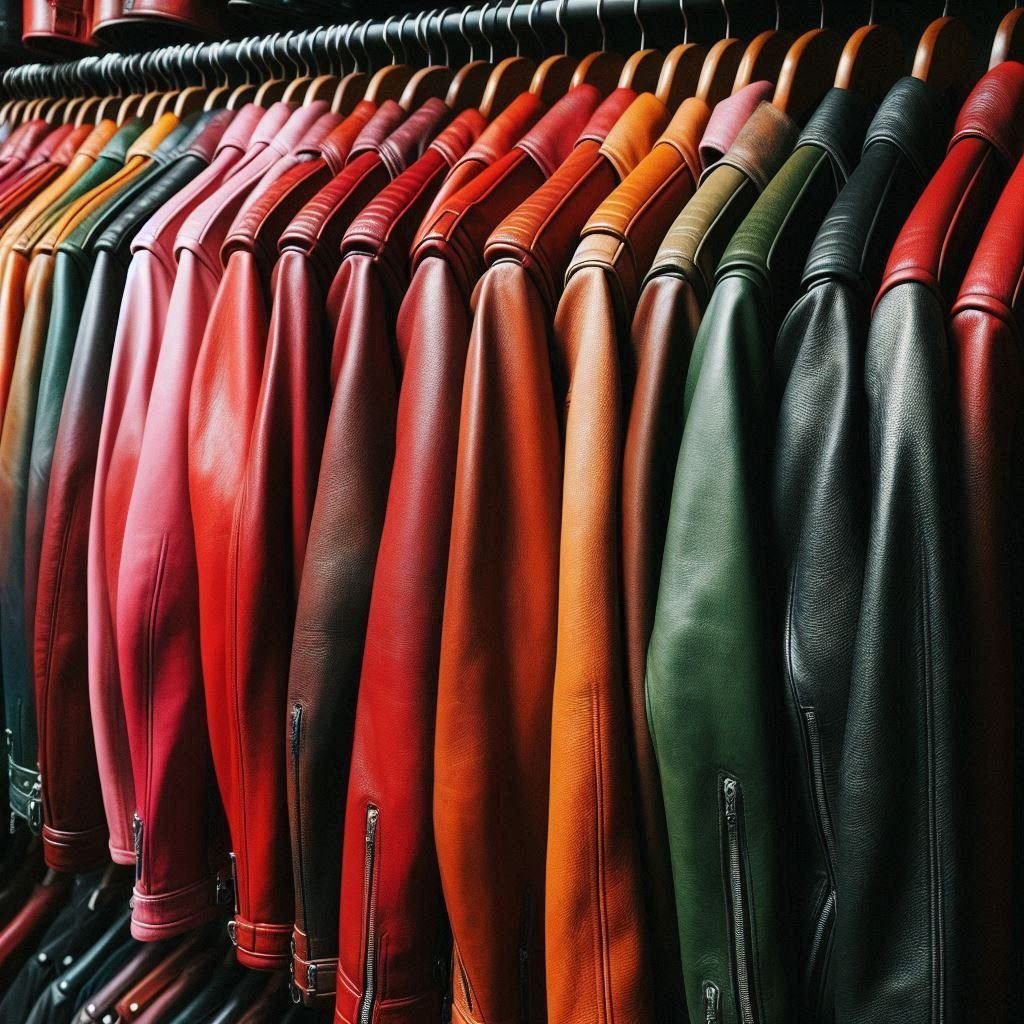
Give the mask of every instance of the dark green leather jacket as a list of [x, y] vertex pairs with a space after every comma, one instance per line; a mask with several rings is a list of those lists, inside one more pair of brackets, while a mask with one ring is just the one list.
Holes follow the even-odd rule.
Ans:
[[770, 458], [773, 416], [769, 361], [780, 317], [793, 301], [810, 241], [850, 172], [871, 115], [866, 103], [852, 92], [830, 91], [802, 134], [797, 148], [754, 206], [723, 257], [716, 288], [697, 335], [683, 398], [686, 420], [678, 462], [647, 672], [648, 708], [668, 823], [684, 974], [691, 1020], [720, 1024], [781, 1024], [792, 1020], [784, 959], [788, 943], [785, 903], [779, 898], [777, 765], [775, 747], [782, 696], [777, 651], [772, 641], [776, 617], [769, 586]]
[[783, 776], [790, 784], [784, 824], [789, 901], [795, 916], [799, 1019], [829, 1024], [835, 1020], [831, 963], [844, 955], [832, 941], [837, 906], [845, 902], [836, 882], [836, 824], [834, 818], [854, 644], [859, 616], [868, 520], [867, 414], [863, 369], [872, 302], [895, 237], [941, 157], [948, 129], [939, 97], [927, 84], [906, 77], [892, 89], [870, 125], [860, 163], [819, 230], [804, 272], [804, 293], [788, 314], [775, 345], [775, 380], [782, 394], [776, 430], [774, 481], [774, 519], [783, 590], [783, 625], [776, 641], [784, 669], [785, 739]]

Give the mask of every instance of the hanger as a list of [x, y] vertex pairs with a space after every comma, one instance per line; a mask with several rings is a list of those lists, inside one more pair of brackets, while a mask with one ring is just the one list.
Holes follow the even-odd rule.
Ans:
[[414, 72], [406, 86], [399, 101], [404, 110], [410, 111], [417, 108], [428, 99], [434, 97], [445, 98], [453, 76], [453, 72], [447, 63], [439, 64], [435, 63], [432, 48], [429, 41], [429, 19], [437, 12], [431, 11], [427, 18], [427, 32], [421, 36], [421, 24], [425, 12], [418, 13], [414, 26], [414, 37], [426, 54], [427, 66]]
[[55, 84], [58, 95], [46, 109], [43, 115], [44, 119], [52, 126], [62, 122], [63, 112], [70, 100], [67, 73], [69, 65], [64, 62], [56, 65], [51, 69], [54, 75]]
[[[366, 72], [362, 69], [350, 44], [355, 28], [354, 24], [345, 32], [344, 41], [345, 49], [352, 60], [353, 70], [342, 77], [335, 91], [331, 105], [331, 110], [346, 117], [365, 94], [368, 80]], [[369, 57], [365, 42], [366, 32], [370, 22], [368, 20], [361, 23], [361, 43], [364, 59], [369, 67]]]
[[825, 3], [821, 0], [820, 6], [821, 16], [819, 27], [802, 34], [791, 46], [786, 56], [774, 97], [774, 105], [800, 123], [805, 120], [833, 84], [843, 44], [839, 36], [825, 27]]
[[[277, 47], [282, 38], [279, 32], [270, 37], [269, 43], [265, 40], [266, 50], [265, 55], [276, 64], [276, 68], [271, 69], [269, 61], [264, 62], [270, 77], [266, 78], [259, 86], [253, 99], [254, 103], [264, 108], [268, 108], [277, 102], [282, 100], [288, 83], [287, 76], [288, 70], [278, 52]], [[294, 33], [290, 29], [284, 37], [286, 46]], [[261, 43], [260, 60], [264, 60], [264, 49]]]
[[695, 95], [702, 68], [707, 55], [705, 48], [697, 44], [689, 42], [689, 23], [685, 0], [681, 0], [679, 5], [684, 25], [683, 42], [670, 49], [664, 59], [655, 91], [657, 96], [671, 110], [675, 110], [685, 99]]
[[726, 0], [720, 0], [725, 19], [725, 36], [711, 47], [703, 63], [695, 95], [712, 107], [731, 94], [741, 60], [746, 49], [742, 41], [731, 36], [731, 15]]
[[232, 90], [227, 70], [222, 62], [222, 58], [227, 44], [221, 41], [210, 44], [209, 51], [209, 58], [213, 69], [220, 79], [220, 83], [209, 90], [202, 109], [207, 112], [223, 108]]
[[[494, 66], [486, 61], [476, 59], [475, 43], [467, 33], [465, 26], [467, 15], [471, 9], [471, 5], [467, 5], [459, 15], [458, 30], [469, 49], [468, 62], [455, 72], [446, 96], [446, 102], [455, 111], [480, 106]], [[478, 30], [486, 43], [486, 38], [482, 31], [483, 17], [490, 4], [485, 2], [480, 8]]]
[[899, 35], [893, 27], [877, 24], [875, 18], [875, 1], [871, 0], [868, 24], [856, 30], [851, 36], [843, 50], [834, 85], [839, 88], [854, 90], [875, 103], [879, 103], [903, 72], [903, 53]]
[[253, 37], [246, 37], [239, 43], [236, 53], [236, 60], [245, 73], [245, 81], [231, 92], [226, 103], [227, 110], [237, 110], [247, 104], [254, 102], [258, 87], [253, 78], [253, 72], [258, 73], [259, 69], [257, 64], [252, 59], [252, 51], [255, 41]]
[[[558, 14], [559, 8], [556, 12], [556, 23], [563, 37], [563, 52], [542, 58], [537, 66], [530, 84], [530, 91], [548, 105], [552, 104], [569, 90], [573, 74], [577, 66], [577, 62], [569, 53], [569, 45], [568, 36]], [[534, 25], [534, 16], [540, 0], [532, 0], [527, 19], [528, 28], [540, 45], [543, 54], [543, 41]]]
[[781, 71], [786, 56], [793, 41], [793, 35], [787, 31], [780, 30], [781, 17], [780, 2], [775, 0], [775, 27], [760, 33], [749, 43], [743, 54], [733, 87], [734, 94], [755, 82], [767, 81], [776, 82]]
[[83, 62], [89, 58], [72, 63], [69, 69], [69, 79], [72, 95], [63, 110], [63, 124], [74, 124], [77, 112], [87, 98], [87, 85], [85, 77], [86, 66]]
[[[295, 52], [294, 61], [296, 65], [297, 71], [302, 70], [287, 85], [282, 97], [282, 101], [296, 106], [301, 104], [308, 88], [313, 79], [312, 67], [310, 57], [304, 56], [303, 51], [303, 45], [310, 43], [310, 33], [304, 29], [294, 36]], [[285, 48], [287, 53], [287, 43]]]
[[19, 72], [25, 69], [15, 67], [6, 69], [0, 78], [5, 92], [9, 97], [0, 107], [0, 123], [8, 123], [11, 119], [11, 111], [18, 101], [17, 90], [20, 84], [20, 77]]
[[1013, 8], [1004, 16], [997, 31], [992, 49], [989, 67], [993, 67], [1008, 60], [1024, 61], [1024, 8], [1019, 0], [1015, 0]]
[[[480, 106], [480, 112], [485, 119], [489, 120], [506, 107], [519, 96], [530, 89], [536, 69], [535, 63], [521, 54], [521, 42], [513, 28], [513, 15], [521, 0], [513, 0], [506, 17], [506, 31], [515, 44], [515, 54], [499, 61], [494, 67], [488, 80]], [[491, 46], [490, 59], [494, 61], [493, 39], [488, 39]], [[496, 21], [500, 5], [500, 0], [494, 14]]]
[[[311, 79], [302, 98], [302, 105], [308, 106], [317, 101], [331, 102], [341, 80], [340, 76], [335, 70], [335, 59], [340, 69], [341, 65], [340, 43], [343, 33], [348, 28], [344, 26], [333, 26], [326, 28], [313, 29], [310, 39], [309, 53], [311, 69], [318, 69], [316, 41], [321, 32], [324, 34], [323, 56], [328, 68], [328, 72], [317, 75]], [[332, 41], [334, 45], [334, 60], [331, 56]]]
[[[110, 65], [105, 67], [101, 58], [101, 72], [105, 70], [107, 74], [108, 94], [100, 102], [93, 116], [95, 123], [116, 117], [124, 101], [124, 89], [128, 84], [126, 65], [126, 58], [119, 58], [110, 53]], [[121, 82], [117, 81], [120, 76]]]
[[30, 100], [23, 113], [23, 120], [27, 122], [41, 117], [44, 110], [54, 101], [54, 97], [48, 93], [48, 82], [46, 74], [40, 69], [38, 76], [38, 85], [36, 95]]
[[164, 115], [173, 112], [178, 100], [189, 86], [188, 79], [185, 69], [185, 61], [192, 49], [186, 44], [175, 47], [169, 65], [172, 69], [173, 88], [162, 96], [158, 102], [152, 118], [154, 122]]
[[[97, 120], [97, 115], [103, 101], [103, 96], [96, 95], [94, 90], [92, 95], [87, 95], [75, 113], [74, 123], [76, 127], [89, 124], [95, 124]], [[105, 54], [104, 56], [95, 58], [90, 70], [99, 76], [98, 87], [103, 89], [106, 81], [106, 70], [109, 66], [111, 54]]]
[[[597, 0], [595, 10], [601, 33], [601, 49], [590, 53], [582, 58], [573, 74], [571, 81], [572, 86], [583, 84], [593, 85], [606, 95], [616, 88], [624, 66], [624, 57], [607, 49], [607, 30], [602, 15], [605, 0]], [[563, 14], [567, 0], [563, 0], [556, 13], [556, 19]]]
[[172, 60], [177, 48], [168, 48], [154, 51], [152, 66], [155, 77], [154, 90], [145, 94], [136, 109], [134, 116], [152, 122], [155, 118], [156, 110], [165, 97], [171, 94], [168, 90], [173, 90], [176, 83], [172, 75]]
[[626, 59], [619, 81], [619, 86], [632, 89], [637, 92], [656, 92], [662, 67], [665, 61], [665, 54], [657, 49], [646, 48], [646, 29], [640, 16], [640, 0], [633, 0], [633, 15], [640, 32], [640, 48]]
[[971, 87], [971, 38], [966, 23], [949, 15], [950, 3], [946, 0], [942, 16], [927, 27], [918, 45], [913, 66], [912, 76], [928, 83], [943, 93], [948, 94], [958, 107]]
[[178, 95], [173, 104], [172, 112], [180, 121], [194, 113], [201, 112], [204, 108], [206, 100], [210, 92], [205, 71], [198, 58], [203, 49], [202, 45], [197, 43], [190, 48], [186, 47], [182, 57], [183, 62], [190, 60], [192, 69], [200, 76], [200, 86], [186, 85]]
[[142, 72], [144, 57], [139, 54], [133, 54], [125, 57], [124, 73], [128, 95], [122, 98], [116, 112], [111, 115], [116, 124], [122, 124], [127, 120], [129, 113], [141, 101], [145, 82]]
[[365, 98], [378, 104], [387, 99], [399, 100], [413, 73], [413, 69], [405, 62], [405, 54], [401, 30], [410, 15], [405, 14], [399, 24], [398, 42], [403, 48], [403, 63], [398, 63], [398, 54], [388, 41], [388, 30], [395, 16], [389, 16], [383, 24], [382, 37], [392, 56], [391, 63], [375, 72], [366, 89]]

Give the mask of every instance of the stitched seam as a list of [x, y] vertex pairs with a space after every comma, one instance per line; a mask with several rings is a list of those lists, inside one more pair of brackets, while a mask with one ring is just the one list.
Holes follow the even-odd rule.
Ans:
[[[147, 704], [147, 738], [146, 797], [145, 808], [147, 816], [152, 796], [151, 790], [153, 773], [154, 684], [155, 644], [156, 623], [166, 564], [168, 541], [166, 533], [161, 539], [161, 543], [149, 614], [147, 618], [147, 630], [145, 655], [146, 659], [145, 672]], [[145, 867], [145, 857], [146, 849], [143, 843], [141, 865], [143, 878], [149, 877]]]
[[611, 988], [611, 966], [610, 943], [608, 933], [608, 919], [605, 862], [606, 854], [604, 839], [605, 833], [605, 808], [601, 743], [600, 718], [597, 695], [592, 693], [591, 700], [596, 816], [595, 850], [597, 854], [596, 872], [596, 891], [598, 896], [597, 913], [597, 926], [598, 958], [601, 968], [600, 987], [604, 1011], [603, 1018], [611, 1023], [613, 1003]]

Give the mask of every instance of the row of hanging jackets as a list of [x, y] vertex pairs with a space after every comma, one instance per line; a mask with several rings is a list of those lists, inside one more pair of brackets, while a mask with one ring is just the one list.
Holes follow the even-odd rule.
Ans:
[[[917, 78], [900, 79], [876, 112], [857, 92], [833, 88], [801, 131], [757, 82], [713, 107], [693, 98], [672, 112], [652, 95], [580, 85], [549, 107], [526, 93], [490, 121], [430, 99], [415, 110], [363, 101], [344, 119], [319, 102], [78, 128], [25, 123], [0, 148], [0, 633], [11, 812], [41, 831], [47, 865], [65, 875], [132, 865], [131, 935], [156, 943], [226, 917], [241, 965], [291, 971], [294, 997], [346, 1024], [678, 1022], [717, 1024], [1006, 1021], [1021, 918], [1014, 864], [1018, 526], [1015, 466], [1022, 372], [1016, 307], [1024, 250], [1024, 66], [1009, 62], [987, 73], [953, 121], [941, 95]], [[37, 887], [8, 929], [41, 920], [58, 902], [52, 881]]]

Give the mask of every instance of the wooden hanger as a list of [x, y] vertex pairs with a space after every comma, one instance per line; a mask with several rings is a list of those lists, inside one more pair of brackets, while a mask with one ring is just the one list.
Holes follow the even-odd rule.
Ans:
[[[354, 29], [345, 33], [345, 47], [353, 63], [353, 70], [344, 75], [338, 85], [331, 103], [331, 110], [346, 117], [364, 96], [368, 82], [368, 75], [362, 68], [350, 45]], [[367, 67], [369, 66], [369, 56], [366, 47], [366, 32], [371, 21], [367, 20], [361, 23], [361, 46]]]
[[[624, 67], [624, 58], [619, 54], [609, 51], [607, 47], [607, 30], [603, 20], [604, 0], [596, 0], [596, 13], [601, 33], [601, 49], [584, 56], [579, 62], [570, 82], [573, 87], [583, 84], [588, 84], [597, 88], [606, 95], [612, 92], [617, 86]], [[556, 12], [556, 21], [562, 18], [567, 0], [563, 0]]]
[[[282, 37], [279, 33], [275, 33], [260, 46], [259, 59], [263, 62], [269, 77], [265, 78], [258, 88], [252, 102], [264, 108], [268, 108], [277, 102], [282, 101], [288, 82], [287, 77], [287, 69], [278, 54], [277, 47]], [[270, 59], [276, 64], [275, 68], [270, 68]], [[288, 32], [286, 38], [290, 39], [292, 33]]]
[[410, 111], [415, 109], [429, 98], [445, 98], [454, 73], [447, 62], [436, 64], [429, 40], [429, 15], [427, 19], [427, 35], [421, 34], [421, 25], [425, 12], [419, 12], [414, 25], [414, 37], [423, 50], [427, 58], [427, 66], [414, 72], [406, 86], [399, 101], [404, 110]]
[[238, 110], [243, 106], [254, 101], [258, 86], [252, 76], [260, 71], [253, 58], [252, 50], [256, 40], [252, 37], [248, 37], [239, 42], [236, 54], [236, 60], [245, 73], [245, 81], [231, 92], [225, 105], [228, 110]]
[[1020, 0], [1015, 0], [1014, 6], [1003, 18], [997, 31], [991, 53], [989, 67], [992, 68], [1008, 60], [1024, 61], [1024, 9], [1021, 5]]
[[[536, 68], [535, 62], [521, 54], [521, 42], [513, 29], [513, 15], [521, 0], [513, 0], [506, 19], [506, 30], [515, 44], [515, 54], [499, 61], [495, 64], [487, 83], [479, 108], [484, 119], [490, 120], [519, 96], [531, 88]], [[493, 39], [488, 39], [491, 46], [490, 60], [494, 61]], [[494, 14], [496, 19], [500, 6], [500, 0]]]
[[947, 0], [942, 16], [927, 27], [918, 45], [913, 66], [912, 76], [928, 83], [941, 92], [948, 95], [957, 108], [966, 96], [972, 84], [971, 59], [971, 39], [969, 29], [964, 21], [949, 16], [949, 4]]
[[[353, 29], [351, 25], [347, 28], [340, 26], [314, 29], [312, 33], [309, 51], [312, 67], [316, 68], [316, 42], [321, 32], [324, 33], [323, 56], [330, 70], [326, 73], [319, 74], [311, 79], [302, 98], [302, 104], [306, 106], [318, 101], [331, 102], [341, 80], [340, 74], [335, 69], [336, 65], [343, 71], [341, 63], [341, 41], [344, 31]], [[331, 58], [331, 48], [334, 43], [334, 59]]]
[[733, 88], [734, 93], [738, 92], [755, 82], [776, 82], [793, 39], [792, 33], [780, 29], [781, 16], [780, 3], [776, 0], [775, 5], [776, 18], [774, 28], [760, 33], [746, 46], [736, 77]]
[[728, 8], [727, 0], [721, 0], [725, 21], [725, 36], [711, 47], [703, 63], [695, 95], [712, 107], [731, 94], [739, 67], [746, 48], [743, 42], [731, 36], [731, 15]]
[[704, 47], [689, 41], [689, 26], [686, 0], [680, 0], [680, 10], [684, 25], [683, 42], [670, 49], [665, 57], [655, 92], [658, 98], [662, 100], [670, 110], [674, 110], [686, 99], [695, 95], [707, 53]]
[[904, 57], [899, 35], [893, 27], [877, 24], [875, 20], [875, 2], [871, 1], [868, 24], [856, 30], [847, 42], [841, 55], [835, 82], [836, 87], [856, 91], [876, 104], [884, 98], [903, 71]]
[[[395, 20], [394, 16], [389, 16], [383, 24], [382, 37], [392, 56], [391, 63], [375, 72], [368, 83], [365, 95], [366, 99], [378, 104], [388, 99], [399, 101], [413, 74], [413, 69], [405, 63], [399, 63], [397, 51], [393, 48], [388, 40], [388, 32], [391, 22]], [[400, 23], [398, 42], [401, 44], [401, 27], [408, 19], [409, 15], [405, 14]]]
[[[466, 5], [459, 16], [458, 29], [469, 50], [467, 63], [455, 72], [446, 95], [446, 103], [456, 112], [471, 108], [480, 108], [494, 66], [487, 61], [476, 59], [476, 44], [466, 31], [466, 19], [472, 5]], [[480, 25], [482, 25], [483, 9], [481, 9]]]
[[222, 60], [227, 44], [221, 40], [210, 45], [209, 55], [213, 70], [219, 75], [220, 83], [209, 90], [202, 109], [207, 112], [223, 108], [226, 104], [232, 90], [229, 76]]
[[774, 104], [799, 123], [805, 120], [833, 84], [843, 46], [841, 38], [834, 32], [824, 27], [825, 17], [824, 0], [821, 1], [821, 22], [819, 27], [803, 34], [790, 47], [784, 63], [774, 97]]
[[[569, 53], [569, 43], [568, 36], [556, 13], [556, 22], [563, 36], [563, 52], [545, 57], [538, 64], [530, 85], [530, 91], [548, 105], [553, 103], [566, 94], [571, 87], [572, 77], [578, 63]], [[527, 26], [543, 48], [543, 41], [534, 25], [534, 16], [540, 0], [532, 0], [527, 19]]]
[[637, 92], [656, 92], [658, 85], [661, 71], [665, 61], [665, 54], [660, 50], [646, 48], [646, 30], [639, 13], [640, 0], [633, 0], [633, 16], [640, 30], [640, 48], [626, 59], [619, 81], [619, 86], [632, 89]]

